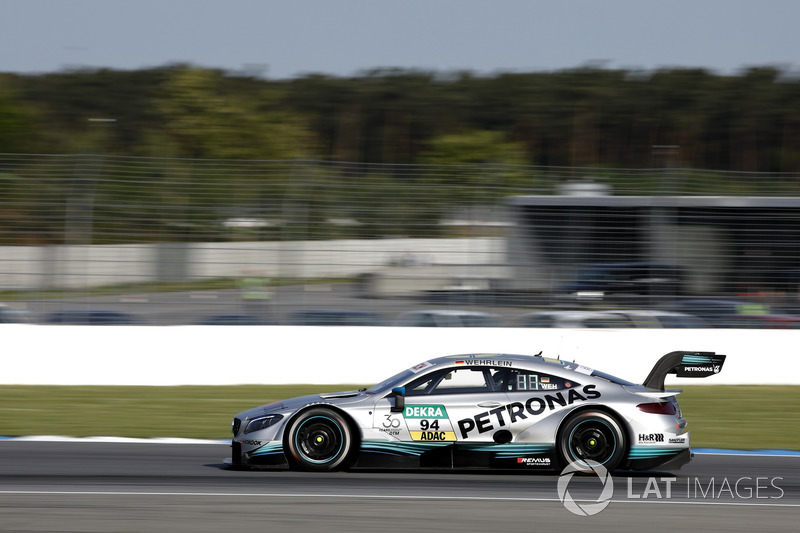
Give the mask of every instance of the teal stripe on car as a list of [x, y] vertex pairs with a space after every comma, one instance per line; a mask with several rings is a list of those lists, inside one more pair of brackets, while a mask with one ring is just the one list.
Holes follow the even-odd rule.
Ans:
[[629, 452], [628, 459], [637, 459], [661, 457], [677, 454], [685, 450], [682, 448], [672, 448], [650, 447], [632, 447]]
[[418, 456], [428, 451], [453, 444], [452, 442], [437, 442], [423, 443], [401, 442], [379, 441], [363, 441], [361, 445], [361, 451], [374, 452], [402, 455], [414, 455]]
[[252, 456], [268, 455], [272, 454], [283, 453], [283, 448], [282, 443], [276, 442], [272, 442], [264, 445], [249, 454]]

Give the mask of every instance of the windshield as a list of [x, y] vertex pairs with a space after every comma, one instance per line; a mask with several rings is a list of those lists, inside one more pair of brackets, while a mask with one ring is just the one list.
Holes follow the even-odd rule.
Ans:
[[373, 394], [378, 392], [402, 384], [415, 374], [410, 370], [407, 369], [373, 386], [365, 391], [369, 394]]

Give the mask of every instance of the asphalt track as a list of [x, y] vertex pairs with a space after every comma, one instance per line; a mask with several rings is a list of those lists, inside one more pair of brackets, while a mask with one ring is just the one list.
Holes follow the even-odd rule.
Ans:
[[[142, 531], [196, 532], [255, 531], [332, 532], [367, 530], [408, 532], [413, 531], [616, 531], [797, 531], [800, 518], [800, 457], [716, 455], [699, 455], [678, 473], [615, 473], [613, 497], [602, 511], [592, 516], [578, 516], [566, 510], [556, 490], [559, 476], [533, 473], [461, 472], [402, 472], [368, 471], [327, 473], [243, 471], [229, 470], [221, 462], [230, 453], [226, 443], [161, 444], [157, 443], [48, 442], [0, 440], [0, 531], [119, 532]], [[604, 488], [597, 476], [573, 477], [565, 487], [579, 505], [597, 503]]]

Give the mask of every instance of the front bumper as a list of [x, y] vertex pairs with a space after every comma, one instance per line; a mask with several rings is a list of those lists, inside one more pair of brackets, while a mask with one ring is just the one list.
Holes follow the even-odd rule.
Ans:
[[231, 444], [231, 459], [223, 461], [227, 464], [235, 468], [284, 468], [288, 467], [288, 462], [284, 453], [281, 441], [271, 441], [249, 451], [244, 451], [241, 442], [233, 440]]

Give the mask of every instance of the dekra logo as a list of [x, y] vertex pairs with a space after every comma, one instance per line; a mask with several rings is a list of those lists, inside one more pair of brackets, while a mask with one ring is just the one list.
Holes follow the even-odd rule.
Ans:
[[410, 405], [405, 407], [403, 414], [405, 418], [447, 418], [446, 408], [442, 405], [416, 405], [412, 406]]

